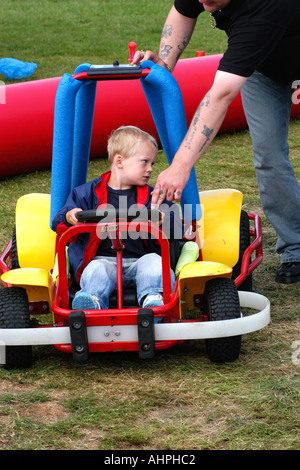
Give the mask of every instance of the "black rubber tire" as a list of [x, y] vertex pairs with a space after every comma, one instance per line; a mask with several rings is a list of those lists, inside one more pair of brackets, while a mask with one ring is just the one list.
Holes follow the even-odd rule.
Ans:
[[[239, 299], [237, 288], [233, 280], [225, 278], [215, 278], [208, 281], [206, 284], [204, 295], [204, 304], [205, 312], [208, 317], [208, 321], [218, 321], [239, 318], [241, 315]], [[213, 362], [219, 363], [232, 362], [238, 359], [241, 347], [241, 336], [206, 339], [206, 349], [209, 359]]]
[[[250, 235], [250, 227], [249, 220], [247, 212], [241, 210], [240, 229], [240, 247], [239, 258], [237, 264], [233, 267], [232, 276], [234, 280], [238, 277], [241, 272], [241, 268], [242, 260], [244, 253], [249, 246], [251, 242]], [[252, 292], [253, 289], [252, 284], [252, 273], [238, 286], [238, 290], [243, 291], [247, 291]]]
[[[0, 292], [0, 328], [6, 329], [23, 328], [30, 328], [30, 318], [28, 304], [28, 299], [26, 290], [20, 287], [13, 286], [1, 289]], [[4, 368], [8, 370], [15, 369], [22, 369], [30, 367], [32, 364], [32, 346], [5, 346], [5, 361]]]

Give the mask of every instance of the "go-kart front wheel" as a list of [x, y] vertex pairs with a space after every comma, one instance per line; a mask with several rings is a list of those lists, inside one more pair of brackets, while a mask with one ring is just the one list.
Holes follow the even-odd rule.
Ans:
[[[8, 287], [0, 290], [0, 328], [6, 329], [25, 328], [30, 328], [30, 321], [27, 292], [24, 288], [14, 286], [12, 287]], [[32, 346], [5, 346], [5, 361], [4, 368], [9, 370], [12, 369], [21, 369], [29, 367], [32, 365]]]
[[[241, 314], [238, 291], [234, 282], [232, 279], [222, 278], [215, 278], [210, 280], [206, 283], [204, 295], [204, 308], [209, 321], [219, 321], [240, 318]], [[206, 341], [206, 346], [207, 354], [211, 361], [218, 363], [232, 362], [238, 359], [240, 353], [241, 343], [241, 336], [233, 336], [231, 337], [227, 337], [208, 339]]]

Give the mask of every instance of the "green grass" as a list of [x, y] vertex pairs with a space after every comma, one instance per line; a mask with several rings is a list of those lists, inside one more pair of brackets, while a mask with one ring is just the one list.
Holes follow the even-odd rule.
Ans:
[[[0, 450], [55, 450], [122, 449], [211, 450], [299, 450], [299, 366], [292, 362], [293, 342], [300, 339], [299, 322], [299, 285], [277, 285], [273, 279], [280, 260], [274, 251], [275, 233], [262, 213], [252, 161], [251, 142], [248, 131], [244, 132], [217, 137], [196, 169], [199, 190], [231, 187], [242, 191], [244, 195], [243, 208], [257, 213], [262, 217], [264, 244], [264, 260], [254, 273], [254, 290], [268, 297], [271, 302], [272, 321], [269, 327], [243, 337], [241, 356], [236, 363], [217, 366], [207, 359], [203, 342], [189, 342], [159, 353], [149, 362], [141, 362], [135, 353], [94, 354], [87, 364], [75, 364], [70, 356], [59, 352], [50, 346], [34, 347], [34, 364], [30, 370], [9, 372], [0, 368]], [[29, 80], [58, 76], [65, 72], [71, 73], [81, 62], [110, 63], [116, 58], [123, 62], [128, 60], [127, 42], [133, 40], [143, 49], [157, 49], [162, 25], [172, 2], [125, 1], [23, 0], [2, 0], [1, 5], [1, 55], [38, 63], [37, 71]], [[51, 176], [50, 170], [0, 180], [1, 211], [0, 216], [0, 250], [4, 248], [12, 233], [16, 201], [21, 195], [31, 192], [50, 192]], [[211, 30], [208, 16], [200, 19], [205, 32], [201, 34], [198, 28], [184, 57], [193, 56], [199, 48], [208, 54], [223, 52], [226, 40], [221, 32]], [[299, 122], [291, 122], [289, 140], [292, 160], [298, 179], [300, 175]], [[95, 160], [90, 163], [88, 179], [92, 179], [107, 169], [106, 160]], [[152, 178], [152, 184], [167, 162], [161, 151]]]
[[[128, 63], [128, 45], [129, 41], [135, 41], [140, 49], [148, 49], [157, 50], [163, 24], [172, 3], [168, 0], [163, 0], [155, 3], [143, 0], [137, 3], [136, 0], [91, 0], [87, 1], [63, 0], [4, 0], [1, 5], [2, 14], [0, 19], [1, 33], [1, 56], [37, 63], [38, 67], [35, 74], [27, 80], [58, 76], [66, 72], [72, 73], [77, 66], [83, 62], [100, 64], [111, 63], [114, 59], [118, 59], [120, 63]], [[200, 41], [200, 31], [194, 35], [188, 52], [184, 56], [194, 56], [199, 47], [202, 51], [205, 44], [206, 54], [223, 52], [226, 42], [224, 35], [207, 28], [207, 35], [202, 45]], [[217, 46], [212, 47], [211, 42], [212, 37]], [[209, 22], [207, 15], [201, 22]]]

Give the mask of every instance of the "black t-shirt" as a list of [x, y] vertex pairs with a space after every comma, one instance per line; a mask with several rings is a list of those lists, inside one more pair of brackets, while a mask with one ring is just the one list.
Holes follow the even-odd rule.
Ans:
[[[300, 64], [299, 55], [300, 33], [300, 0], [232, 0], [224, 9], [213, 13], [218, 28], [224, 30], [228, 37], [228, 47], [220, 61], [219, 70], [243, 76], [248, 77], [256, 70], [277, 81], [290, 85], [295, 80], [300, 80]], [[174, 5], [177, 11], [183, 15], [195, 19], [204, 9], [198, 0], [175, 0]]]

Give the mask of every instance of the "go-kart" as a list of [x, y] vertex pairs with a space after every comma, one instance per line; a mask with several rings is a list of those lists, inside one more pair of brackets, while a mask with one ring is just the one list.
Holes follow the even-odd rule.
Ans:
[[[262, 241], [260, 216], [242, 211], [242, 195], [238, 190], [226, 189], [198, 192], [194, 171], [182, 195], [181, 208], [186, 229], [183, 239], [170, 243], [161, 226], [153, 222], [154, 213], [138, 213], [133, 217], [118, 213], [113, 220], [94, 211], [79, 213], [79, 224], [71, 227], [59, 236], [50, 229], [51, 222], [56, 212], [62, 207], [71, 188], [86, 181], [93, 116], [93, 105], [97, 83], [103, 80], [140, 79], [165, 152], [170, 163], [187, 129], [180, 90], [173, 76], [157, 65], [147, 61], [142, 66], [125, 65], [101, 66], [81, 65], [72, 75], [64, 74], [58, 88], [55, 107], [51, 194], [26, 194], [17, 201], [14, 233], [0, 257], [0, 270], [3, 287], [0, 291], [0, 360], [6, 369], [30, 367], [32, 363], [32, 345], [52, 344], [60, 351], [72, 353], [75, 361], [86, 361], [92, 352], [137, 351], [140, 358], [151, 359], [155, 352], [188, 340], [206, 340], [208, 357], [214, 362], [221, 363], [233, 361], [239, 358], [242, 335], [264, 328], [270, 322], [270, 304], [267, 298], [252, 291], [252, 272], [262, 260]], [[72, 299], [78, 287], [71, 276], [68, 261], [68, 245], [81, 234], [89, 234], [101, 241], [103, 235], [109, 236], [117, 258], [117, 291], [111, 295], [109, 309], [76, 311], [71, 309]], [[160, 246], [162, 260], [164, 305], [145, 309], [137, 304], [135, 292], [122, 288], [122, 238], [132, 233], [150, 234]], [[170, 266], [177, 272], [175, 288], [171, 289]], [[47, 314], [52, 314], [52, 324], [45, 324], [38, 319]], [[172, 125], [168, 122], [168, 106], [171, 99]], [[174, 120], [174, 108], [179, 117]]]

